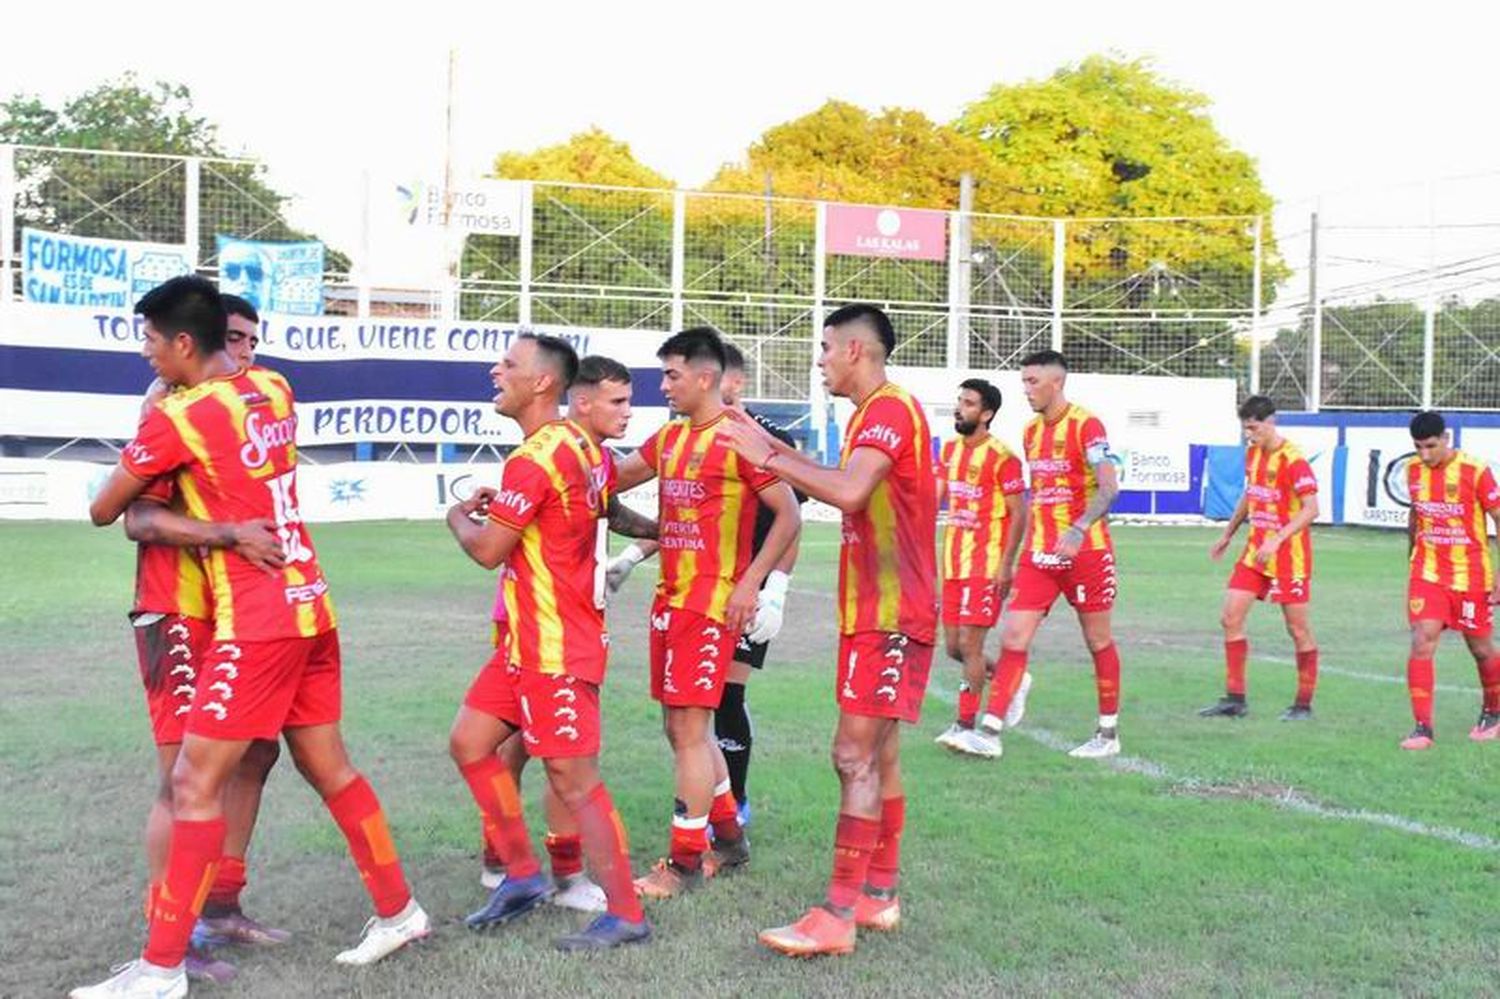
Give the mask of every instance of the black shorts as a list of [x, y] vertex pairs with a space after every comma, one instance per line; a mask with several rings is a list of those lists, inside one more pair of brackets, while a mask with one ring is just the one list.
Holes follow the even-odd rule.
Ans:
[[770, 644], [766, 642], [750, 642], [742, 631], [738, 640], [733, 657], [734, 662], [744, 663], [755, 669], [762, 669]]

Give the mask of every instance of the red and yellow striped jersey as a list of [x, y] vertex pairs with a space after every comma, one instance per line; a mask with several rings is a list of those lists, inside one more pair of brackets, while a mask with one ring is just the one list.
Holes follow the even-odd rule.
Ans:
[[948, 580], [993, 579], [999, 572], [1006, 543], [1012, 527], [1004, 499], [1025, 491], [1024, 476], [1020, 459], [995, 437], [987, 435], [979, 442], [971, 445], [965, 437], [953, 437], [942, 446], [939, 473], [946, 481], [948, 519], [944, 537], [943, 576]]
[[608, 637], [604, 624], [601, 556], [613, 468], [596, 442], [576, 423], [566, 419], [549, 422], [533, 432], [505, 459], [499, 491], [489, 505], [489, 519], [521, 533], [503, 571], [504, 599], [512, 661], [517, 667], [547, 674], [565, 674], [598, 685], [603, 679], [607, 663]]
[[1313, 565], [1310, 528], [1304, 528], [1281, 544], [1272, 560], [1262, 567], [1255, 563], [1255, 554], [1264, 542], [1284, 527], [1302, 510], [1305, 497], [1315, 496], [1318, 490], [1317, 482], [1309, 464], [1295, 445], [1284, 439], [1273, 452], [1252, 444], [1246, 451], [1246, 483], [1245, 492], [1250, 533], [1240, 563], [1277, 579], [1309, 579]]
[[657, 474], [659, 487], [658, 537], [660, 546], [660, 571], [657, 593], [673, 607], [690, 609], [723, 623], [727, 602], [753, 556], [759, 492], [781, 481], [773, 474], [750, 465], [724, 444], [719, 430], [728, 413], [722, 414], [698, 426], [683, 418], [669, 422], [641, 446], [640, 455]]
[[233, 522], [264, 518], [276, 523], [287, 565], [279, 573], [267, 574], [227, 548], [208, 549], [204, 564], [212, 590], [216, 641], [313, 637], [336, 627], [334, 612], [310, 536], [300, 517], [296, 485], [296, 425], [293, 393], [282, 375], [255, 366], [172, 393], [156, 405], [122, 454], [121, 463], [127, 472], [147, 480], [173, 471], [188, 514], [204, 521]]
[[1500, 507], [1500, 488], [1486, 463], [1462, 451], [1454, 451], [1448, 461], [1436, 468], [1428, 468], [1416, 456], [1408, 460], [1407, 481], [1415, 523], [1414, 544], [1411, 553], [1411, 578], [1429, 581], [1459, 593], [1489, 592], [1495, 585], [1494, 566], [1484, 514]]
[[[1053, 551], [1066, 531], [1081, 518], [1098, 489], [1097, 465], [1112, 458], [1105, 428], [1101, 421], [1081, 406], [1073, 404], [1056, 420], [1049, 423], [1039, 414], [1025, 428], [1023, 442], [1031, 483], [1030, 517], [1024, 550], [1034, 555]], [[1101, 517], [1086, 532], [1078, 551], [1110, 550], [1112, 545], [1105, 517]]]
[[[180, 615], [206, 621], [212, 618], [212, 593], [198, 550], [162, 544], [138, 544], [137, 549], [136, 585], [131, 617], [147, 613]], [[143, 494], [143, 499], [163, 503], [179, 513], [185, 509], [169, 475], [155, 479]]]
[[931, 437], [925, 414], [914, 396], [888, 381], [859, 404], [846, 429], [841, 464], [846, 466], [858, 448], [873, 447], [889, 457], [893, 466], [873, 490], [863, 510], [843, 514], [839, 593], [839, 622], [842, 635], [868, 631], [900, 632], [921, 643], [934, 642], [937, 618], [935, 533], [937, 516], [936, 478], [932, 462]]

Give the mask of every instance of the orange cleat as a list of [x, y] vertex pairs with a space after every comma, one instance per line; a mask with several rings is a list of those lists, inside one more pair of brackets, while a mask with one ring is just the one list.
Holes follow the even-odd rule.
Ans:
[[636, 879], [634, 885], [637, 893], [643, 897], [653, 899], [666, 899], [675, 897], [700, 886], [706, 874], [701, 870], [689, 871], [680, 867], [668, 859], [660, 859], [649, 873]]
[[1433, 729], [1428, 725], [1418, 724], [1409, 736], [1400, 743], [1400, 747], [1404, 750], [1420, 751], [1432, 748], [1435, 743]]
[[855, 921], [838, 917], [823, 906], [814, 906], [800, 919], [791, 925], [765, 930], [758, 935], [762, 944], [780, 953], [796, 957], [848, 954], [854, 952], [857, 932]]
[[899, 898], [894, 895], [888, 898], [879, 898], [862, 892], [856, 900], [854, 920], [858, 928], [884, 932], [896, 930], [899, 926], [901, 915]]

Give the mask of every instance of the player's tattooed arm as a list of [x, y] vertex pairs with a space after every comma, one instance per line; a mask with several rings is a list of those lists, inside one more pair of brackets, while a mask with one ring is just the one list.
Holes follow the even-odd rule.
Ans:
[[608, 502], [608, 523], [611, 531], [622, 536], [638, 539], [656, 539], [658, 535], [658, 525], [656, 521], [633, 510], [622, 502], [617, 495], [611, 495]]
[[200, 548], [220, 548], [232, 550], [258, 568], [268, 572], [278, 571], [285, 566], [285, 549], [274, 522], [269, 519], [257, 519], [240, 522], [207, 522], [183, 515], [154, 500], [142, 499], [132, 503], [125, 512], [124, 527], [127, 537], [137, 543]]
[[490, 503], [498, 493], [490, 487], [480, 487], [467, 499], [453, 505], [447, 513], [447, 525], [462, 549], [478, 564], [487, 569], [495, 569], [505, 562], [519, 541], [520, 531], [489, 518], [488, 511]]
[[1095, 465], [1097, 488], [1082, 514], [1063, 534], [1055, 550], [1056, 554], [1070, 559], [1077, 554], [1089, 529], [1108, 513], [1119, 493], [1118, 477], [1113, 463], [1107, 459]]

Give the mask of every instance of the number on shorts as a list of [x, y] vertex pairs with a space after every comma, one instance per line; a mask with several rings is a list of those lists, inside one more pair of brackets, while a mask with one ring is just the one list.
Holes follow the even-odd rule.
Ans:
[[1467, 622], [1472, 622], [1475, 618], [1477, 609], [1475, 601], [1466, 601], [1461, 602], [1461, 618]]
[[1086, 589], [1084, 585], [1080, 584], [1076, 586], [1075, 592], [1076, 602], [1080, 604], [1086, 602]]

